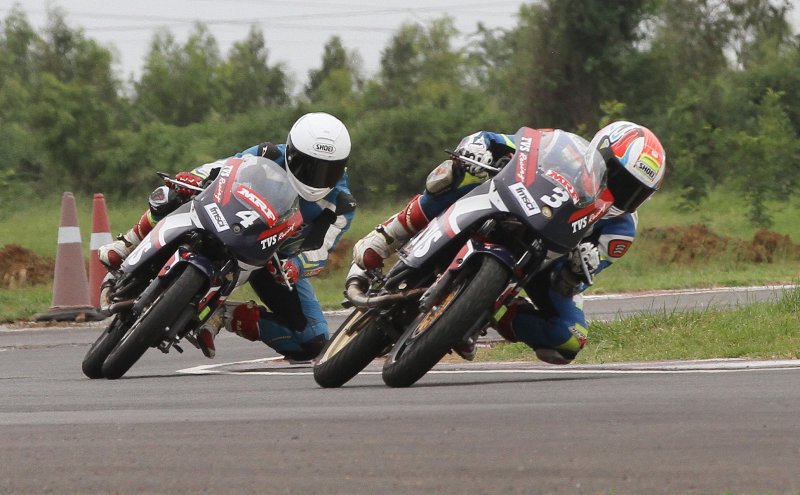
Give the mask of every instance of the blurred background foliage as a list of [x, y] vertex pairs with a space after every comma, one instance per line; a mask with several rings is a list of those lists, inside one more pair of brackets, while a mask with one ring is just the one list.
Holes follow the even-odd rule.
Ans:
[[383, 49], [380, 71], [369, 77], [362, 73], [359, 55], [334, 36], [328, 41], [318, 68], [309, 72], [306, 85], [296, 88], [284, 64], [272, 63], [262, 32], [255, 27], [225, 55], [205, 26], [199, 23], [183, 45], [166, 30], [154, 34], [140, 79], [123, 81], [113, 72], [113, 53], [65, 22], [63, 12], [51, 8], [46, 29], [34, 31], [21, 6], [9, 12], [0, 25], [0, 206], [23, 198], [71, 190], [81, 193], [101, 192], [113, 198], [145, 197], [158, 181], [153, 171], [177, 172], [231, 154], [261, 141], [283, 142], [293, 120], [306, 111], [329, 111], [349, 126], [354, 144], [350, 167], [351, 187], [359, 201], [366, 204], [413, 195], [421, 189], [425, 176], [463, 135], [482, 129], [513, 133], [521, 126], [564, 128], [588, 137], [611, 119], [629, 119], [650, 127], [664, 142], [670, 167], [667, 185], [680, 199], [676, 208], [696, 208], [713, 189], [726, 188], [733, 200], [747, 202], [752, 223], [769, 227], [773, 213], [765, 204], [797, 194], [800, 172], [800, 40], [786, 20], [791, 1], [743, 0], [543, 0], [524, 5], [505, 30], [489, 30], [478, 24], [466, 47], [454, 45], [458, 34], [451, 18], [402, 26]]

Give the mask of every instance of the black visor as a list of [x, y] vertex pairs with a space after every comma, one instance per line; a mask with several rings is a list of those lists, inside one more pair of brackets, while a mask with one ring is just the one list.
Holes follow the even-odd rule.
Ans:
[[608, 188], [614, 197], [613, 205], [617, 208], [631, 213], [637, 210], [639, 206], [653, 194], [656, 190], [648, 187], [633, 176], [624, 168], [620, 164], [609, 165], [608, 184]]
[[299, 151], [288, 142], [286, 153], [286, 162], [288, 168], [298, 181], [310, 187], [317, 188], [331, 188], [336, 185], [343, 175], [347, 161], [347, 158], [339, 160], [327, 160], [313, 157]]

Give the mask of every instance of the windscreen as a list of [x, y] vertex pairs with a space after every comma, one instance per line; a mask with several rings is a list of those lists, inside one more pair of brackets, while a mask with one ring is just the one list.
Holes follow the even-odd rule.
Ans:
[[584, 139], [576, 135], [559, 130], [555, 130], [544, 135], [540, 149], [538, 166], [544, 177], [555, 184], [563, 188], [570, 196], [575, 205], [581, 207], [591, 204], [599, 195], [605, 187], [606, 175], [606, 166], [598, 151], [589, 148], [589, 143]]
[[[234, 178], [234, 190], [238, 190], [241, 185], [251, 190], [259, 197], [267, 200], [271, 208], [280, 215], [291, 209], [298, 197], [294, 189], [289, 182], [287, 172], [280, 166], [268, 159], [253, 156], [247, 157], [238, 169]], [[237, 196], [238, 200], [247, 206], [241, 197]]]

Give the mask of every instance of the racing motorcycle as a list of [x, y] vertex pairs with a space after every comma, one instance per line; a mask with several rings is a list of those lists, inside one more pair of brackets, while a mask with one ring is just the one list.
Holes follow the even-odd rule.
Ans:
[[[401, 248], [398, 260], [385, 275], [360, 271], [355, 265], [348, 277], [346, 293], [347, 303], [355, 308], [328, 342], [314, 368], [315, 381], [322, 387], [339, 387], [356, 375], [378, 356], [386, 355], [382, 372], [383, 382], [392, 387], [407, 387], [416, 382], [447, 354], [461, 345], [475, 342], [501, 315], [509, 303], [539, 274], [576, 247], [592, 225], [608, 211], [612, 203], [600, 197], [605, 187], [606, 169], [601, 156], [581, 137], [559, 130], [539, 130], [523, 127], [515, 134], [516, 152], [502, 167], [490, 167], [451, 152], [452, 159], [486, 168], [493, 177], [454, 203]], [[591, 284], [591, 275], [584, 263], [584, 281]]]
[[[172, 348], [183, 353], [180, 343], [183, 338], [196, 346], [195, 332], [248, 276], [253, 271], [270, 262], [283, 274], [277, 252], [283, 242], [299, 230], [303, 220], [297, 205], [299, 198], [289, 182], [287, 172], [274, 162], [259, 156], [226, 159], [206, 187], [190, 186], [160, 174], [165, 182], [195, 190], [198, 194], [161, 220], [107, 280], [109, 306], [107, 310], [114, 317], [83, 358], [82, 369], [86, 377], [116, 379], [125, 374], [149, 348], [154, 347], [166, 353]], [[161, 186], [161, 194], [167, 194], [167, 187]]]

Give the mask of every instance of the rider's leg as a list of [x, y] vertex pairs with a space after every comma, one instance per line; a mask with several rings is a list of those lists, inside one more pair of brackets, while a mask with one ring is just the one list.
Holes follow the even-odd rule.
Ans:
[[498, 333], [511, 342], [522, 341], [534, 349], [539, 359], [552, 364], [569, 364], [586, 343], [588, 332], [583, 307], [583, 296], [579, 294], [571, 297], [562, 295], [552, 290], [547, 291], [549, 304], [554, 311], [545, 312], [534, 310], [531, 304], [514, 304], [499, 321]]
[[117, 269], [127, 257], [153, 228], [159, 220], [174, 210], [183, 203], [184, 199], [179, 196], [175, 191], [164, 186], [160, 186], [153, 191], [149, 198], [149, 208], [127, 232], [118, 236], [117, 240], [98, 248], [98, 255], [101, 262], [109, 269]]

